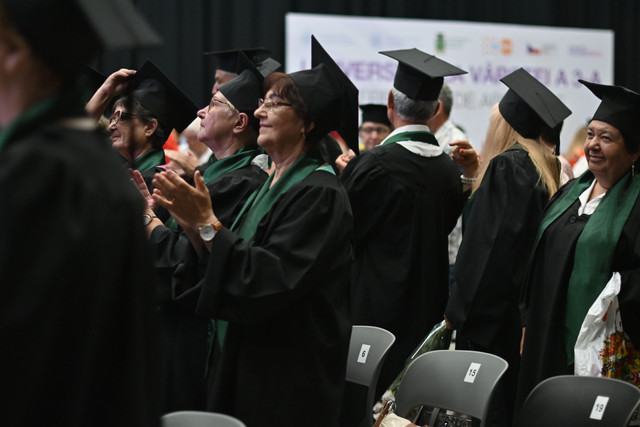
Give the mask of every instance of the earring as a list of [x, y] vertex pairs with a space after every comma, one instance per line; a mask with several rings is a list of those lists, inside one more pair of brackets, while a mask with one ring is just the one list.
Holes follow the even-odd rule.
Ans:
[[635, 164], [636, 163], [632, 164], [632, 177], [635, 177]]

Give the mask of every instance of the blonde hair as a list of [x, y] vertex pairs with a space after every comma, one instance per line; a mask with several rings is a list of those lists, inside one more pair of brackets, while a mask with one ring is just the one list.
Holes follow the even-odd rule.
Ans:
[[536, 140], [525, 138], [509, 125], [500, 113], [497, 104], [491, 109], [490, 122], [482, 154], [483, 161], [478, 172], [477, 179], [473, 185], [472, 192], [475, 193], [480, 185], [491, 159], [513, 147], [515, 144], [519, 144], [523, 149], [527, 151], [539, 175], [539, 180], [544, 186], [549, 194], [549, 198], [558, 190], [559, 186], [560, 172], [557, 159], [552, 150], [540, 137]]

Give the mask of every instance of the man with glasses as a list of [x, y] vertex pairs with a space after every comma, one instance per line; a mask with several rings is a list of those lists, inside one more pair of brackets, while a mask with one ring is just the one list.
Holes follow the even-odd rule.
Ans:
[[[203, 242], [210, 241], [215, 233], [215, 224], [206, 225], [197, 230], [175, 231], [164, 225], [148, 206], [145, 215], [146, 228], [152, 248], [159, 287], [165, 290], [158, 310], [162, 327], [163, 354], [166, 361], [163, 376], [167, 379], [165, 412], [180, 410], [205, 410], [205, 404], [205, 380], [202, 376], [206, 366], [216, 367], [227, 324], [220, 321], [212, 321], [195, 315], [181, 304], [173, 302], [171, 288], [174, 271], [176, 280], [185, 280], [195, 284], [203, 278], [209, 256], [197, 257], [203, 250]], [[257, 160], [267, 155], [259, 154], [257, 143], [258, 122], [253, 114], [261, 92], [262, 75], [247, 61], [247, 68], [231, 81], [221, 86], [208, 105], [197, 112], [201, 122], [198, 139], [213, 151], [217, 161], [206, 168], [202, 174], [220, 223], [231, 226], [250, 195], [266, 181], [267, 175]], [[136, 174], [137, 183], [148, 200], [148, 193], [140, 175]], [[194, 239], [190, 242], [188, 232], [194, 233]], [[209, 329], [208, 348], [206, 337]], [[207, 354], [212, 360], [206, 360]]]
[[140, 198], [105, 137], [85, 113], [78, 75], [88, 61], [101, 50], [113, 47], [128, 48], [158, 45], [159, 39], [128, 1], [92, 0], [0, 0], [0, 220], [4, 227], [0, 235], [0, 342], [2, 346], [0, 370], [0, 412], [3, 425], [20, 426], [157, 425], [159, 413], [156, 396], [155, 341], [148, 246], [144, 239]]
[[368, 150], [380, 144], [389, 134], [393, 129], [387, 115], [387, 105], [366, 104], [360, 106], [362, 113], [361, 125], [359, 130], [361, 147], [360, 148], [361, 151]]

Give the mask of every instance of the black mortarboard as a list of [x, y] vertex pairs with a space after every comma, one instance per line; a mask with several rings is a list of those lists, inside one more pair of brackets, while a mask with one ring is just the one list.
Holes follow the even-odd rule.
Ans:
[[326, 134], [321, 140], [319, 146], [319, 150], [322, 157], [325, 162], [330, 165], [336, 174], [336, 175], [340, 175], [340, 171], [335, 162], [338, 157], [342, 154], [342, 150], [339, 143], [337, 141], [331, 134]]
[[83, 82], [88, 90], [90, 90], [92, 94], [96, 92], [102, 85], [106, 80], [107, 76], [103, 74], [99, 71], [92, 67], [87, 65], [81, 75]]
[[358, 120], [358, 90], [350, 80], [321, 45], [313, 35], [312, 38], [312, 67], [323, 63], [341, 88], [341, 94], [340, 123], [338, 127], [330, 130], [336, 130], [340, 135], [346, 141], [348, 146], [357, 154], [359, 153]]
[[303, 70], [288, 74], [294, 82], [302, 95], [310, 117], [314, 124], [314, 128], [306, 135], [308, 139], [314, 141], [318, 141], [331, 131], [337, 129], [340, 125], [341, 99], [342, 89], [334, 79], [324, 63], [322, 63], [311, 69]]
[[593, 83], [582, 80], [577, 80], [584, 85], [596, 96], [602, 101], [591, 119], [605, 122], [617, 128], [623, 135], [623, 137], [634, 135], [638, 132], [638, 121], [640, 117], [640, 94], [620, 86], [612, 86]]
[[102, 43], [103, 47], [108, 50], [148, 47], [156, 47], [161, 45], [161, 40], [159, 36], [136, 10], [130, 0], [75, 0], [87, 17]]
[[548, 142], [555, 143], [557, 152], [559, 147], [559, 133], [563, 120], [571, 114], [571, 110], [555, 95], [546, 87], [525, 70], [521, 68], [500, 79], [509, 89], [499, 103], [499, 111], [509, 125], [525, 138], [536, 139], [545, 134], [545, 139], [552, 139]]
[[262, 84], [264, 77], [249, 59], [244, 54], [240, 53], [239, 60], [239, 75], [228, 82], [219, 87], [218, 91], [221, 92], [238, 111], [248, 114], [251, 125], [257, 130], [259, 126], [259, 121], [253, 114], [258, 105], [258, 101], [262, 95]]
[[277, 61], [270, 57], [268, 57], [261, 61], [260, 61], [257, 67], [260, 72], [265, 78], [271, 74], [282, 69], [282, 65]]
[[212, 55], [217, 58], [218, 62], [217, 68], [226, 72], [233, 73], [238, 73], [243, 70], [239, 70], [239, 55], [241, 52], [245, 54], [253, 64], [258, 64], [260, 56], [268, 55], [269, 51], [265, 48], [261, 47], [255, 47], [257, 48], [238, 49], [218, 51], [209, 52], [205, 52], [205, 55]]
[[414, 48], [410, 49], [378, 52], [399, 61], [395, 76], [393, 85], [396, 89], [412, 99], [416, 100], [433, 101], [437, 100], [444, 81], [444, 77], [453, 75], [466, 74], [467, 72], [434, 56]]
[[181, 132], [193, 121], [197, 114], [198, 108], [153, 62], [147, 60], [137, 72], [133, 78], [138, 84], [135, 90], [130, 93], [130, 96], [139, 102], [146, 109], [156, 116], [162, 127], [168, 131], [172, 129]]
[[380, 104], [367, 104], [359, 106], [362, 111], [362, 123], [367, 122], [381, 123], [387, 125], [391, 129], [391, 124], [388, 118], [387, 111], [387, 106]]
[[[162, 43], [159, 37], [137, 11], [129, 0], [29, 0], [2, 0], [2, 7], [11, 24], [27, 41], [38, 57], [61, 73], [63, 77], [67, 77], [80, 74], [83, 66], [101, 49], [110, 50], [158, 46]], [[71, 48], [61, 48], [61, 46], [71, 46]]]

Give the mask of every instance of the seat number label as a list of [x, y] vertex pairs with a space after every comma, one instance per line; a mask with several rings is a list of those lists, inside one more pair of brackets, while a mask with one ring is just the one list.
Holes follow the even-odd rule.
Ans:
[[474, 383], [475, 380], [479, 369], [480, 369], [481, 365], [480, 363], [471, 363], [467, 371], [465, 378], [464, 377], [464, 382], [470, 383]]
[[361, 363], [367, 363], [366, 362], [370, 348], [370, 345], [366, 344], [362, 344], [362, 346], [358, 355], [357, 363]]
[[609, 400], [609, 397], [603, 396], [597, 396], [593, 407], [591, 413], [590, 418], [596, 420], [602, 420], [605, 410]]

